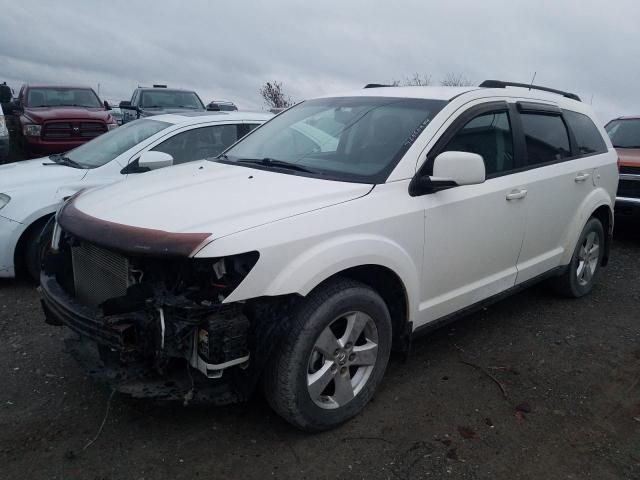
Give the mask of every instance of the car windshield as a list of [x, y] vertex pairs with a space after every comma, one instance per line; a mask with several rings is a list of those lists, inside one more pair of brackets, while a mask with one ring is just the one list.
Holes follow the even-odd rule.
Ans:
[[141, 108], [176, 108], [199, 109], [204, 109], [204, 106], [199, 98], [194, 92], [158, 89], [142, 92], [141, 103]]
[[95, 168], [103, 165], [113, 160], [117, 157], [131, 148], [155, 134], [171, 126], [172, 124], [151, 119], [139, 119], [112, 130], [68, 152], [65, 156], [77, 164], [84, 168]]
[[27, 95], [26, 104], [27, 107], [44, 107], [73, 106], [91, 108], [103, 108], [103, 106], [93, 90], [86, 88], [58, 88], [48, 87], [46, 88], [30, 88]]
[[605, 128], [611, 139], [613, 146], [617, 148], [640, 148], [640, 119], [621, 119], [611, 121]]
[[272, 169], [287, 173], [304, 175], [335, 180], [368, 183], [383, 183], [402, 156], [446, 102], [437, 100], [377, 97], [342, 97], [311, 100], [297, 105], [276, 117], [246, 137], [225, 153], [219, 161], [233, 163], [239, 162], [247, 166]]

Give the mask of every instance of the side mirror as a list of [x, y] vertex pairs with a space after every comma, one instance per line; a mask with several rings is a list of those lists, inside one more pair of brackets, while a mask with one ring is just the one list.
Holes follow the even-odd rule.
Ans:
[[105, 101], [104, 99], [103, 106], [104, 104], [104, 109], [107, 111], [112, 110], [111, 106], [109, 104], [106, 99]]
[[482, 156], [470, 152], [453, 151], [440, 153], [434, 160], [433, 172], [433, 176], [425, 175], [414, 177], [409, 186], [409, 194], [412, 196], [418, 196], [458, 186], [467, 185], [480, 184], [485, 181], [485, 168]]
[[211, 102], [207, 105], [206, 110], [209, 111], [220, 111], [220, 106], [214, 102]]
[[132, 106], [130, 101], [121, 101], [119, 104], [119, 108], [124, 108]]
[[169, 154], [163, 152], [157, 151], [148, 151], [143, 153], [140, 157], [138, 161], [138, 165], [139, 169], [144, 171], [149, 170], [153, 170], [162, 168], [167, 167], [173, 165], [173, 157]]
[[485, 168], [484, 161], [482, 156], [474, 153], [458, 151], [441, 152], [434, 161], [432, 181], [440, 181], [442, 180], [452, 182], [460, 186], [465, 185], [482, 184], [485, 180]]

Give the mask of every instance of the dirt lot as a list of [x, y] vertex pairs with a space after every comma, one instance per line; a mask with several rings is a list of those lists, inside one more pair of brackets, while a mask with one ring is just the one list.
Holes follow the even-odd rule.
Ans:
[[541, 287], [533, 288], [417, 341], [407, 364], [394, 357], [379, 393], [363, 414], [337, 430], [315, 436], [298, 432], [276, 417], [259, 396], [247, 404], [217, 409], [154, 405], [114, 396], [100, 437], [84, 451], [83, 447], [96, 435], [105, 415], [110, 392], [86, 379], [78, 367], [61, 352], [61, 329], [44, 324], [35, 289], [26, 283], [0, 282], [0, 478], [12, 479], [301, 478], [378, 478], [605, 479], [640, 478], [640, 222], [619, 222], [611, 263], [591, 296], [575, 301], [557, 298]]

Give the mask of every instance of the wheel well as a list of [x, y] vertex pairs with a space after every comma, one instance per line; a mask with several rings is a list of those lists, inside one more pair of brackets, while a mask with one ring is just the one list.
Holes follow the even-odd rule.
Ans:
[[605, 234], [605, 246], [604, 253], [602, 261], [602, 266], [606, 266], [608, 262], [613, 232], [613, 214], [610, 208], [606, 205], [602, 205], [593, 212], [591, 216], [597, 218], [602, 223]]
[[367, 285], [377, 292], [382, 298], [386, 304], [390, 314], [392, 323], [393, 341], [393, 350], [406, 351], [409, 347], [411, 328], [408, 317], [408, 300], [406, 290], [403, 283], [396, 273], [386, 267], [371, 264], [353, 267], [335, 274], [332, 278], [336, 276], [344, 277], [352, 279]]
[[25, 272], [25, 251], [29, 238], [36, 229], [45, 227], [44, 226], [53, 214], [47, 214], [34, 221], [22, 234], [18, 240], [14, 254], [14, 263], [16, 274]]

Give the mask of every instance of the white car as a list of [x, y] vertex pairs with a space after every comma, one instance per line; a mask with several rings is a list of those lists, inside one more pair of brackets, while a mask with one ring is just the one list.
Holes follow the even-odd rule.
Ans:
[[251, 130], [273, 116], [266, 113], [240, 112], [186, 112], [179, 114], [167, 114], [126, 124], [64, 154], [0, 166], [0, 277], [13, 277], [21, 266], [33, 276], [38, 277], [38, 240], [44, 225], [65, 199], [81, 190], [129, 179], [141, 172], [173, 164], [180, 164], [217, 155]]
[[225, 403], [247, 398], [260, 381], [274, 410], [295, 426], [312, 432], [332, 428], [354, 416], [365, 406], [381, 382], [392, 349], [408, 352], [413, 336], [539, 280], [552, 278], [560, 292], [577, 298], [588, 293], [607, 259], [613, 226], [613, 207], [618, 177], [615, 149], [589, 107], [572, 94], [526, 85], [487, 80], [480, 88], [410, 87], [374, 88], [302, 102], [262, 125], [214, 160], [191, 163], [78, 195], [61, 208], [40, 280], [47, 322], [68, 327], [68, 348], [94, 376], [127, 394]]

